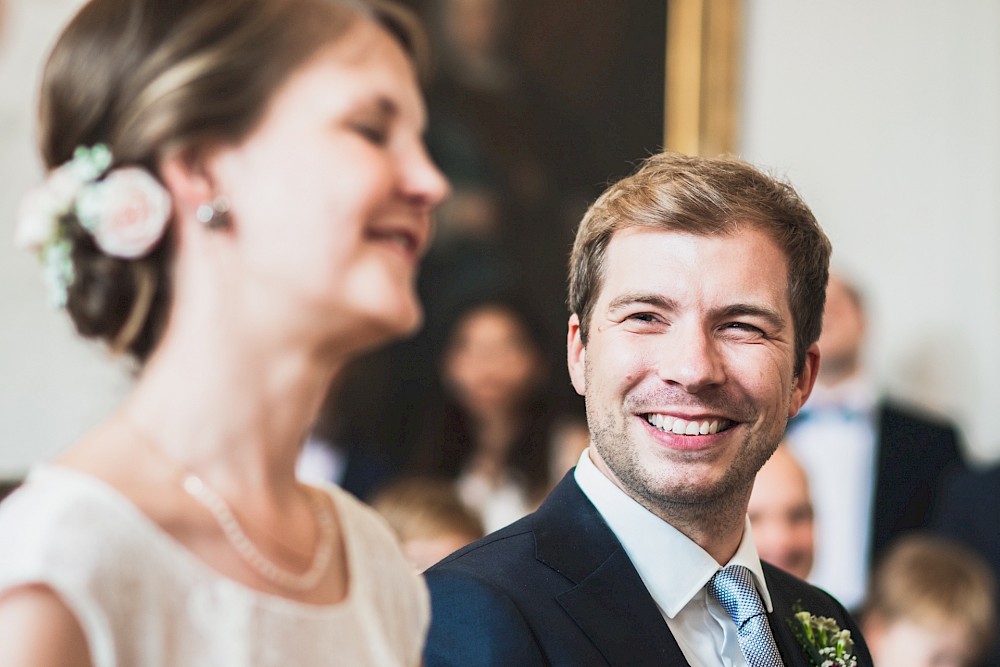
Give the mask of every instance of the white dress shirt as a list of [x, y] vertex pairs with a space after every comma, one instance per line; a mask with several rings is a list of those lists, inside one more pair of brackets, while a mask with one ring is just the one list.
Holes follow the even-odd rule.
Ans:
[[807, 473], [815, 515], [815, 561], [808, 581], [834, 595], [848, 610], [860, 607], [866, 593], [873, 515], [877, 459], [875, 412], [877, 398], [869, 382], [860, 377], [840, 384], [833, 389], [816, 386], [799, 419], [794, 421], [786, 435], [790, 448]]
[[[636, 502], [602, 473], [589, 458], [589, 447], [581, 456], [574, 473], [577, 484], [597, 509], [620, 542], [661, 613], [687, 661], [694, 667], [746, 667], [747, 663], [741, 650], [735, 625], [718, 601], [706, 591], [705, 587], [711, 577], [723, 567], [709, 554], [683, 534]], [[743, 565], [751, 571], [758, 592], [767, 611], [771, 612], [773, 608], [747, 518], [739, 548], [729, 564]]]
[[309, 435], [296, 462], [296, 476], [299, 481], [316, 485], [320, 485], [331, 482], [338, 485], [342, 482], [347, 466], [347, 455], [343, 448], [318, 439]]

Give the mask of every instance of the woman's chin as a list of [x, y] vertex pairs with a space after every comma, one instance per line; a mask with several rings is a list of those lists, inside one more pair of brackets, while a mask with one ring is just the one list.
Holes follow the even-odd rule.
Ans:
[[359, 321], [365, 322], [360, 329], [362, 338], [361, 342], [367, 349], [372, 349], [399, 340], [407, 338], [417, 333], [423, 324], [423, 311], [415, 299], [394, 306], [375, 309], [369, 309], [362, 313]]

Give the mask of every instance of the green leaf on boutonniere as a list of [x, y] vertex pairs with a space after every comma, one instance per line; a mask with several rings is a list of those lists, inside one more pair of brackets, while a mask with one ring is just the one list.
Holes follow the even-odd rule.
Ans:
[[802, 609], [800, 603], [796, 603], [793, 617], [786, 620], [812, 667], [857, 667], [857, 660], [853, 653], [854, 643], [849, 630], [841, 630], [834, 619], [828, 617], [816, 616]]

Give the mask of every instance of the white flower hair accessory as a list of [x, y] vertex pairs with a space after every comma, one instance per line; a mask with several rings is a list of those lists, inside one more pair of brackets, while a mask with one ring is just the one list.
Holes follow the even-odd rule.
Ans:
[[72, 159], [50, 173], [45, 182], [30, 191], [22, 202], [15, 239], [19, 246], [37, 253], [44, 267], [44, 273], [52, 304], [57, 307], [65, 306], [68, 289], [75, 279], [71, 257], [73, 236], [68, 233], [68, 226], [75, 222], [92, 235], [97, 246], [108, 255], [124, 259], [137, 259], [149, 253], [162, 236], [171, 213], [171, 201], [169, 195], [159, 182], [144, 169], [132, 166], [107, 171], [113, 159], [110, 151], [103, 143], [90, 147], [77, 147]]

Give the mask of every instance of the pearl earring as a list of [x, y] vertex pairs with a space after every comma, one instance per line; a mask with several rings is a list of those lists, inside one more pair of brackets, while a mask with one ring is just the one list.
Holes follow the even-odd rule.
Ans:
[[231, 226], [230, 205], [228, 198], [223, 195], [218, 195], [210, 202], [201, 204], [197, 207], [195, 215], [197, 220], [208, 228], [213, 229], [226, 229]]

